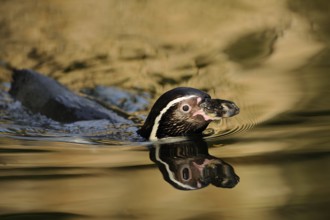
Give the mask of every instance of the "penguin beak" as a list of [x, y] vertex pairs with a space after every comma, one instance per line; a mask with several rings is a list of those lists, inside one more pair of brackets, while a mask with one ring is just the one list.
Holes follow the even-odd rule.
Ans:
[[204, 99], [199, 105], [203, 113], [203, 116], [205, 120], [219, 120], [222, 118], [232, 117], [233, 116], [239, 114], [239, 109], [237, 105], [233, 102], [227, 100], [217, 99]]

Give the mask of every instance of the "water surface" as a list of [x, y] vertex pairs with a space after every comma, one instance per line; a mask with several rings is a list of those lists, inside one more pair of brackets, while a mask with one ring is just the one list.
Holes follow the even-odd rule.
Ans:
[[[329, 15], [330, 4], [326, 1], [210, 1], [74, 1], [2, 1], [0, 11], [0, 45], [2, 49], [0, 60], [19, 68], [30, 68], [56, 79], [74, 91], [98, 95], [106, 91], [116, 94], [133, 94], [137, 102], [121, 106], [135, 122], [129, 126], [114, 126], [102, 121], [63, 125], [39, 115], [31, 115], [8, 95], [10, 71], [0, 69], [0, 195], [0, 219], [254, 219], [329, 219], [329, 193], [329, 124]], [[208, 131], [212, 134], [196, 147], [171, 147], [176, 151], [163, 150], [163, 156], [156, 155], [157, 149], [165, 144], [154, 144], [141, 140], [135, 133], [159, 94], [178, 86], [189, 86], [202, 89], [214, 97], [235, 101], [241, 110], [239, 116], [211, 124]], [[166, 163], [186, 166], [182, 161], [188, 161], [197, 173], [203, 168], [201, 164], [208, 160], [217, 160], [211, 167], [219, 166], [228, 171], [231, 167], [240, 180], [227, 189], [212, 183], [194, 190], [183, 190], [171, 185], [170, 178], [166, 176]], [[188, 176], [187, 169], [182, 169], [183, 181]], [[215, 169], [206, 169], [211, 178]], [[177, 155], [173, 160], [169, 154]]]

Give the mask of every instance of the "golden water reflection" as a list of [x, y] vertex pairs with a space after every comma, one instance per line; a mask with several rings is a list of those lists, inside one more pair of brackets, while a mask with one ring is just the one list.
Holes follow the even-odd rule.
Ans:
[[[240, 116], [210, 125], [216, 132], [215, 138], [207, 140], [210, 155], [222, 159], [232, 166], [241, 180], [233, 189], [223, 189], [212, 186], [188, 192], [176, 190], [166, 182], [156, 166], [149, 158], [149, 152], [144, 143], [129, 143], [119, 147], [112, 144], [98, 144], [68, 143], [59, 138], [48, 142], [43, 138], [28, 141], [24, 134], [18, 137], [9, 133], [0, 133], [0, 218], [15, 219], [31, 216], [41, 219], [60, 218], [122, 219], [126, 218], [159, 219], [327, 219], [329, 202], [329, 131], [329, 57], [329, 1], [285, 0], [253, 1], [242, 0], [236, 1], [110, 1], [68, 0], [26, 1], [12, 0], [1, 2], [0, 13], [0, 61], [9, 63], [18, 68], [30, 68], [51, 76], [76, 91], [97, 85], [116, 86], [126, 89], [137, 89], [150, 93], [153, 97], [150, 103], [166, 90], [178, 86], [192, 86], [207, 91], [211, 96], [235, 101], [241, 109]], [[0, 82], [10, 81], [10, 72], [0, 69]], [[138, 113], [146, 116], [148, 110]]]

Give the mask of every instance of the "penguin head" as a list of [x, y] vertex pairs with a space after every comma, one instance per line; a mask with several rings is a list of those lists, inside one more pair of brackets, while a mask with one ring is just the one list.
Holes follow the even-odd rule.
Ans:
[[211, 99], [210, 95], [197, 89], [186, 87], [179, 87], [168, 91], [159, 97], [153, 106], [144, 124], [138, 132], [144, 138], [154, 141], [162, 138], [171, 137], [184, 136], [201, 135], [210, 122], [226, 117], [230, 117], [239, 113], [239, 109], [232, 101], [217, 99]]

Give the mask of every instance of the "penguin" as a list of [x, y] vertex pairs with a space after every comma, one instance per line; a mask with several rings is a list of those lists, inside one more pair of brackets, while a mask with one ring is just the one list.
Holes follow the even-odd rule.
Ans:
[[237, 115], [240, 111], [237, 105], [233, 101], [218, 99], [212, 99], [210, 95], [200, 90], [189, 87], [178, 87], [164, 93], [154, 104], [144, 124], [138, 132], [143, 137], [153, 141], [164, 138], [183, 136], [191, 136], [202, 135], [202, 133], [206, 128], [210, 122]]
[[[239, 109], [235, 103], [231, 101], [219, 99], [213, 99], [206, 93], [200, 90], [189, 87], [177, 87], [166, 92], [158, 98], [151, 109], [143, 125], [137, 132], [141, 136], [147, 140], [154, 141], [165, 138], [183, 136], [200, 136], [210, 122], [223, 118], [230, 117], [239, 114]], [[39, 113], [59, 122], [66, 123], [89, 120], [106, 119], [113, 123], [121, 123], [129, 124], [133, 122], [120, 115], [112, 109], [107, 108], [94, 101], [76, 94], [72, 92], [56, 81], [32, 70], [24, 69], [21, 70], [13, 69], [13, 78], [9, 92], [10, 95], [33, 113]]]

